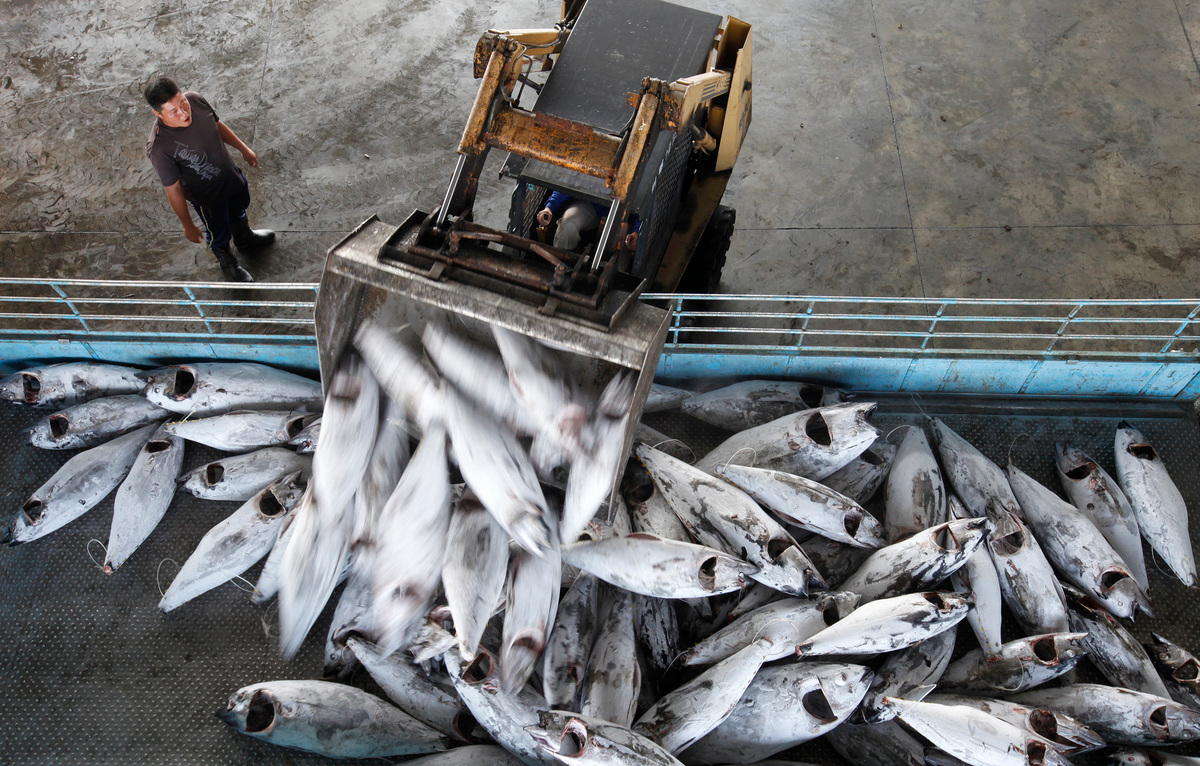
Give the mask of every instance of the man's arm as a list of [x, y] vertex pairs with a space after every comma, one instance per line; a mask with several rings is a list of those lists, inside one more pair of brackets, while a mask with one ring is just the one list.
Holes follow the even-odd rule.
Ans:
[[217, 125], [218, 131], [223, 141], [236, 149], [241, 153], [247, 164], [254, 168], [258, 167], [258, 162], [256, 154], [243, 142], [239, 139], [235, 133], [222, 121], [217, 121]]
[[185, 237], [191, 242], [198, 243], [203, 242], [203, 236], [201, 232], [193, 223], [182, 187], [181, 182], [178, 181], [165, 189], [170, 205], [182, 223]]

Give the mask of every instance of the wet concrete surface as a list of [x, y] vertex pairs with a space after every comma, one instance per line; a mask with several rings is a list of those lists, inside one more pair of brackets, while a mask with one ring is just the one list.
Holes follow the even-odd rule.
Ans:
[[[906, 0], [852, 0], [835, 4], [788, 0], [692, 0], [693, 5], [755, 23], [753, 123], [725, 200], [738, 210], [738, 223], [721, 289], [733, 293], [1062, 298], [1192, 297], [1200, 270], [1200, 21], [1200, 3], [1183, 0], [1087, 3], [1052, 0], [951, 4]], [[139, 95], [148, 78], [163, 73], [208, 97], [224, 120], [258, 153], [262, 166], [250, 170], [253, 222], [279, 231], [278, 244], [246, 265], [260, 281], [316, 281], [326, 249], [372, 213], [391, 223], [439, 203], [453, 168], [454, 152], [476, 88], [470, 69], [473, 45], [483, 29], [549, 26], [560, 7], [550, 0], [361, 1], [253, 0], [242, 2], [15, 0], [0, 18], [0, 276], [220, 280], [220, 270], [205, 249], [185, 241], [143, 151], [152, 116]], [[477, 219], [502, 226], [508, 188], [489, 172], [477, 203]]]

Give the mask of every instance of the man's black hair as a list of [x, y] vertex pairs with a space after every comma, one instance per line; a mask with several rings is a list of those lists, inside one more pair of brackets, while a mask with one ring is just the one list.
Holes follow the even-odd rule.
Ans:
[[154, 111], [159, 111], [162, 105], [180, 93], [180, 89], [174, 81], [167, 77], [158, 77], [145, 87], [144, 97]]

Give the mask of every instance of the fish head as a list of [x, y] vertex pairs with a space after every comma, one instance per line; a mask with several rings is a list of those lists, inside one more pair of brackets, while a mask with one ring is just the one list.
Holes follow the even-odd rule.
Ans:
[[1028, 652], [1026, 657], [1027, 661], [1049, 667], [1070, 667], [1077, 663], [1087, 652], [1081, 643], [1089, 634], [1085, 632], [1077, 633], [1061, 633], [1047, 634], [1026, 639]]
[[936, 609], [940, 614], [948, 614], [961, 613], [964, 617], [972, 601], [971, 597], [965, 594], [953, 592], [933, 591], [928, 591], [918, 595]]
[[501, 688], [506, 694], [515, 695], [526, 682], [545, 647], [546, 635], [546, 627], [541, 625], [519, 629], [513, 636], [506, 636], [501, 653]]
[[539, 722], [524, 727], [540, 748], [562, 760], [572, 760], [582, 758], [592, 744], [586, 723], [578, 717], [559, 711], [538, 711]]
[[990, 499], [987, 506], [988, 519], [992, 522], [992, 529], [988, 536], [988, 544], [993, 554], [1005, 558], [1011, 558], [1030, 546], [1030, 537], [1028, 531], [1012, 512]]
[[[824, 706], [830, 715], [825, 721], [839, 721], [844, 720], [855, 711], [871, 686], [875, 676], [874, 672], [868, 667], [862, 665], [837, 663], [818, 667], [813, 672], [821, 694], [824, 699]], [[804, 701], [804, 708], [812, 715], [816, 708], [810, 706], [807, 694]]]
[[1148, 597], [1130, 573], [1122, 567], [1111, 567], [1101, 574], [1098, 585], [1105, 605], [1111, 614], [1129, 619], [1135, 619], [1139, 611], [1152, 618], [1153, 614]]
[[829, 586], [820, 573], [795, 542], [788, 536], [784, 538], [777, 538], [768, 542], [767, 553], [773, 563], [788, 573], [788, 578], [791, 582], [800, 583], [804, 595], [818, 591], [828, 590]]
[[984, 517], [968, 517], [970, 518], [952, 520], [934, 528], [940, 532], [934, 536], [934, 544], [948, 551], [952, 551], [958, 554], [957, 558], [964, 560], [973, 554], [985, 540], [992, 526], [990, 520]]
[[1088, 480], [1098, 472], [1098, 465], [1080, 449], [1068, 443], [1056, 442], [1055, 447], [1055, 462], [1060, 475], [1065, 481], [1078, 482]]
[[190, 365], [173, 365], [140, 373], [136, 376], [145, 381], [146, 386], [142, 393], [153, 402], [155, 398], [173, 401], [181, 401], [194, 394], [198, 385], [198, 374], [196, 368]]
[[[487, 693], [494, 694], [500, 690], [499, 670], [500, 664], [496, 657], [486, 648], [479, 647], [471, 660], [464, 665], [459, 665], [459, 675], [463, 682], [471, 686], [478, 687]], [[452, 650], [446, 654], [454, 654], [457, 650]]]
[[1029, 766], [1072, 766], [1071, 762], [1048, 741], [1038, 736], [1031, 736], [1026, 739], [1024, 749]]
[[1105, 747], [1106, 741], [1086, 726], [1064, 716], [1062, 717], [1047, 708], [1024, 708], [1026, 727], [1039, 736], [1058, 745], [1060, 750], [1069, 755], [1087, 752]]
[[1147, 703], [1146, 719], [1158, 739], [1165, 742], [1181, 742], [1192, 741], [1200, 737], [1200, 712], [1176, 703], [1165, 701]]
[[1110, 757], [1110, 762], [1116, 766], [1156, 766], [1160, 761], [1154, 758], [1151, 752], [1129, 748], [1121, 748], [1112, 753]]
[[0, 400], [10, 403], [32, 405], [36, 405], [40, 402], [41, 381], [39, 375], [35, 372], [19, 372], [0, 379]]
[[715, 593], [723, 593], [735, 589], [734, 586], [744, 586], [748, 577], [759, 572], [758, 566], [740, 559], [720, 553], [714, 553], [700, 560], [697, 573], [698, 580], [705, 589]]
[[240, 689], [232, 694], [224, 708], [215, 714], [218, 718], [238, 732], [252, 736], [267, 737], [272, 732], [281, 713], [274, 695], [262, 683]]

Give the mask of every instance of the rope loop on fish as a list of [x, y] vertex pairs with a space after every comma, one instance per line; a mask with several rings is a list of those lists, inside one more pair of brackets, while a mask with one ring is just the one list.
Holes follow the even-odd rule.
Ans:
[[107, 555], [107, 549], [102, 540], [91, 538], [86, 545], [86, 551], [93, 564], [95, 564], [97, 568], [103, 570], [104, 566], [103, 561], [97, 561], [93, 554], [91, 552], [91, 545], [94, 543], [100, 544], [106, 559]]
[[1012, 450], [1016, 443], [1023, 437], [1032, 442], [1033, 438], [1031, 435], [1025, 432], [1021, 432], [1015, 436], [1010, 444], [1008, 451], [1008, 463], [1012, 464]]
[[749, 451], [752, 455], [752, 464], [757, 462], [757, 452], [754, 448], [748, 447], [744, 447], [733, 453], [725, 462], [721, 467], [728, 468], [734, 458], [735, 458], [743, 451]]
[[170, 558], [164, 558], [160, 562], [156, 571], [156, 584], [159, 590], [160, 596], [165, 596], [165, 592], [161, 585], [161, 568], [163, 564], [168, 561], [173, 562], [178, 568], [179, 566], [178, 562]]
[[910, 427], [910, 424], [901, 424], [892, 429], [884, 438], [884, 441], [891, 444], [890, 437], [897, 431], [903, 428]]

